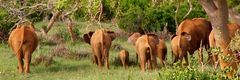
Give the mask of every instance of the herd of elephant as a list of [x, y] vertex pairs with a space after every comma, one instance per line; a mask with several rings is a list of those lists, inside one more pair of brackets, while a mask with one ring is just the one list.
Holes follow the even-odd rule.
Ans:
[[[211, 47], [216, 47], [221, 44], [217, 45], [215, 39], [211, 24], [209, 21], [203, 18], [196, 18], [192, 19], [187, 19], [181, 22], [175, 34], [171, 37], [171, 47], [172, 53], [174, 57], [174, 62], [180, 61], [181, 63], [184, 58], [188, 65], [188, 56], [187, 58], [188, 52], [191, 56], [196, 50], [199, 50], [198, 57], [199, 55], [199, 63], [203, 66], [202, 48], [208, 49]], [[158, 58], [162, 66], [165, 66], [165, 60], [167, 52], [167, 47], [164, 40], [159, 38], [159, 36], [155, 34], [141, 34], [137, 32], [130, 35], [127, 41], [135, 46], [136, 55], [136, 59], [140, 65], [141, 71], [145, 71], [148, 69], [158, 68], [157, 62], [157, 58]], [[34, 51], [38, 45], [38, 38], [35, 32], [33, 24], [29, 22], [25, 22], [17, 25], [15, 29], [12, 30], [8, 40], [9, 45], [13, 50], [18, 60], [18, 70], [21, 74], [24, 70], [26, 73], [30, 73], [29, 66], [31, 60], [31, 56]], [[101, 69], [105, 64], [108, 70], [109, 68], [109, 50], [111, 46], [112, 41], [118, 36], [114, 31], [110, 31], [105, 29], [97, 29], [99, 30], [91, 31], [83, 35], [83, 38], [85, 42], [91, 45], [92, 50], [92, 54], [93, 64], [96, 64]], [[124, 67], [127, 68], [129, 59], [129, 52], [126, 50], [120, 50], [119, 55], [120, 59]], [[230, 38], [234, 37], [235, 32], [240, 29], [239, 25], [230, 22], [227, 26]], [[211, 54], [213, 53], [208, 52], [208, 60], [212, 60], [214, 62], [214, 66], [217, 66], [218, 62], [218, 58], [216, 54]]]

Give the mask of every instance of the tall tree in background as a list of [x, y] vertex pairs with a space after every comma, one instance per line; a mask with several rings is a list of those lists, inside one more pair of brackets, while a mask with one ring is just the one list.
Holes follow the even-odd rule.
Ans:
[[237, 69], [237, 63], [232, 60], [223, 60], [225, 59], [222, 56], [227, 56], [233, 57], [233, 53], [229, 48], [228, 50], [228, 46], [230, 42], [230, 38], [228, 34], [227, 27], [226, 28], [228, 21], [228, 9], [227, 0], [199, 0], [200, 3], [206, 12], [208, 16], [210, 21], [211, 21], [214, 33], [216, 33], [215, 36], [215, 37], [217, 44], [219, 44], [220, 47], [223, 52], [224, 53], [220, 55], [223, 55], [220, 57], [220, 65], [222, 70], [227, 69], [225, 68], [230, 67], [231, 69], [231, 71], [227, 73], [227, 76], [231, 78]]

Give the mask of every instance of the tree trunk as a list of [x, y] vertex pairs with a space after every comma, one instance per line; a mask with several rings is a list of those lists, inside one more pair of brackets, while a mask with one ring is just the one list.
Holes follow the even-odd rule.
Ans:
[[[227, 27], [226, 28], [228, 21], [228, 12], [227, 1], [225, 0], [219, 0], [215, 1], [211, 0], [199, 0], [200, 3], [206, 12], [209, 17], [210, 21], [211, 21], [214, 33], [217, 33], [215, 34], [214, 34], [216, 41], [217, 45], [222, 49], [223, 52], [224, 53], [219, 55], [225, 56], [230, 55], [232, 57], [233, 57], [232, 52], [229, 48], [228, 50], [228, 45], [230, 42], [230, 36], [229, 38]], [[228, 77], [232, 77], [235, 72], [237, 69], [236, 63], [233, 61], [232, 60], [228, 61], [224, 61], [222, 57], [220, 57], [220, 65], [222, 70], [227, 69], [225, 68], [229, 66], [234, 70], [232, 70], [229, 72], [227, 74]], [[221, 6], [218, 6], [219, 5]]]
[[67, 18], [67, 25], [68, 31], [70, 34], [71, 39], [73, 42], [77, 40], [77, 36], [76, 35], [73, 31], [73, 26], [72, 19], [71, 18]]
[[53, 13], [53, 15], [50, 20], [48, 24], [47, 29], [44, 29], [44, 34], [47, 34], [49, 32], [53, 25], [57, 17], [60, 15], [61, 11], [57, 11], [56, 13]]

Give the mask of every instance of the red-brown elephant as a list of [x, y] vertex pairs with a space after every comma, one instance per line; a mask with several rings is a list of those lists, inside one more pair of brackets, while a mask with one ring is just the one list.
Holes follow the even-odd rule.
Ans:
[[92, 32], [92, 31], [86, 34], [84, 34], [83, 39], [84, 37], [84, 41], [90, 44], [92, 49], [93, 55], [93, 60], [94, 60], [93, 62], [97, 64], [100, 67], [98, 68], [102, 68], [103, 64], [104, 66], [104, 62], [106, 63], [107, 67], [108, 70], [109, 68], [109, 50], [111, 46], [112, 41], [115, 39], [116, 35], [116, 33], [112, 31], [108, 31], [104, 29], [99, 29], [94, 32]]
[[[178, 42], [180, 38], [180, 36], [174, 35], [171, 39], [171, 46], [172, 52], [174, 56], [174, 63], [178, 61], [179, 59], [181, 64], [184, 57], [185, 60], [187, 65], [188, 65], [187, 51], [191, 50], [190, 49], [190, 45], [189, 41], [187, 37], [181, 37], [181, 42]], [[180, 46], [179, 45], [181, 45], [181, 49]]]
[[[233, 38], [235, 36], [235, 32], [238, 30], [240, 30], [240, 26], [239, 25], [234, 23], [229, 23], [231, 24], [227, 24], [227, 27], [230, 38]], [[217, 45], [215, 40], [214, 33], [212, 30], [209, 36], [209, 40], [210, 46], [211, 48], [215, 48], [219, 45]], [[212, 61], [214, 65], [215, 68], [217, 68], [218, 62], [218, 57], [217, 53], [212, 53]]]
[[[157, 66], [156, 61], [156, 45], [151, 45], [154, 44], [158, 44], [159, 41], [154, 42], [149, 40], [153, 38], [151, 35], [144, 35], [140, 37], [139, 37], [136, 42], [135, 44], [135, 48], [140, 61], [140, 66], [142, 71], [145, 71], [146, 65], [145, 65], [147, 62], [147, 66], [148, 65], [151, 70], [152, 68], [153, 63], [155, 67]], [[157, 38], [156, 40], [158, 40]]]
[[[188, 52], [192, 55], [195, 51], [199, 49], [199, 55], [198, 53], [199, 59], [199, 61], [201, 64], [203, 68], [203, 63], [202, 54], [202, 50], [201, 46], [202, 48], [204, 45], [207, 50], [209, 47], [208, 37], [212, 29], [211, 24], [209, 21], [203, 18], [195, 18], [191, 20], [187, 19], [182, 22], [181, 23], [177, 29], [176, 34], [179, 38], [175, 38], [178, 40], [173, 39], [175, 40], [173, 41], [177, 41], [175, 45], [178, 45], [177, 50], [172, 52], [179, 52], [177, 53], [172, 53], [175, 54], [180, 54], [180, 51], [182, 55], [187, 55], [187, 51]], [[182, 43], [187, 43], [190, 45], [184, 44]], [[179, 59], [180, 58], [184, 56], [179, 57], [178, 55]]]
[[[24, 70], [23, 65], [25, 65], [25, 72], [28, 73], [30, 72], [30, 70], [29, 66], [31, 62], [31, 58], [32, 54], [36, 48], [38, 44], [38, 39], [34, 29], [34, 25], [33, 27], [32, 23], [24, 22], [25, 23], [21, 23], [17, 25], [17, 26], [11, 33], [8, 40], [8, 43], [13, 50], [18, 60], [18, 69], [21, 74]], [[22, 60], [24, 59], [25, 61]]]
[[[137, 33], [132, 34], [128, 39], [128, 43], [129, 42], [135, 45], [135, 47], [139, 46], [143, 47], [145, 47], [139, 44], [148, 44], [150, 47], [152, 51], [150, 51], [154, 54], [152, 55], [154, 60], [153, 61], [154, 66], [157, 67], [157, 62], [156, 57], [158, 57], [160, 61], [160, 62], [163, 66], [165, 65], [164, 62], [166, 56], [167, 50], [167, 48], [165, 44], [164, 40], [158, 38], [158, 36], [154, 34], [150, 34], [142, 35], [141, 34], [136, 32]], [[142, 41], [137, 44], [138, 39], [141, 37], [144, 37], [142, 36], [147, 36], [149, 37], [145, 37], [145, 43], [143, 38]], [[136, 55], [137, 63], [138, 61], [138, 56], [140, 57], [138, 53], [138, 51], [143, 52], [139, 50], [137, 50], [139, 48], [136, 48], [136, 52], [137, 52]], [[152, 66], [150, 65], [149, 67], [151, 68]], [[142, 62], [141, 64], [143, 63], [141, 60], [140, 62]], [[147, 43], [146, 41], [147, 39]]]

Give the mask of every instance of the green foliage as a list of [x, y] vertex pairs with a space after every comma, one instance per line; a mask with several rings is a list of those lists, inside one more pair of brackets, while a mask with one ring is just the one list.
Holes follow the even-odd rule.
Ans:
[[[66, 29], [60, 29], [58, 30], [61, 37], [66, 41], [71, 40], [70, 34], [67, 30], [66, 32]], [[77, 34], [75, 35], [78, 36], [80, 35], [80, 32], [77, 28], [73, 28], [73, 33]]]
[[[175, 30], [175, 22], [174, 17], [177, 3], [172, 2], [167, 0], [164, 0], [161, 5], [152, 6], [150, 1], [146, 1], [134, 2], [137, 0], [128, 0], [126, 1], [122, 0], [122, 2], [120, 2], [120, 13], [118, 19], [118, 24], [121, 29], [132, 32], [139, 30], [138, 28], [140, 28], [146, 31], [162, 31], [166, 23], [168, 24], [168, 28], [167, 28], [170, 32], [174, 32]], [[193, 9], [191, 13], [187, 16], [187, 18], [204, 17], [205, 19], [206, 15], [200, 4], [198, 4], [198, 2], [194, 0], [192, 3], [193, 5]], [[187, 1], [184, 1], [181, 5], [177, 18], [179, 23], [183, 20], [185, 20], [183, 18], [187, 12], [188, 12], [189, 8]]]
[[[0, 31], [4, 33], [5, 36], [4, 37], [6, 36], [12, 27], [14, 25], [15, 21], [11, 21], [10, 19], [7, 18], [12, 17], [8, 15], [10, 14], [5, 10], [6, 9], [0, 8]], [[3, 37], [2, 35], [1, 37]]]
[[239, 47], [240, 43], [240, 30], [237, 30], [234, 37], [232, 38], [230, 44], [230, 48], [232, 51], [236, 51], [240, 52], [240, 45]]

